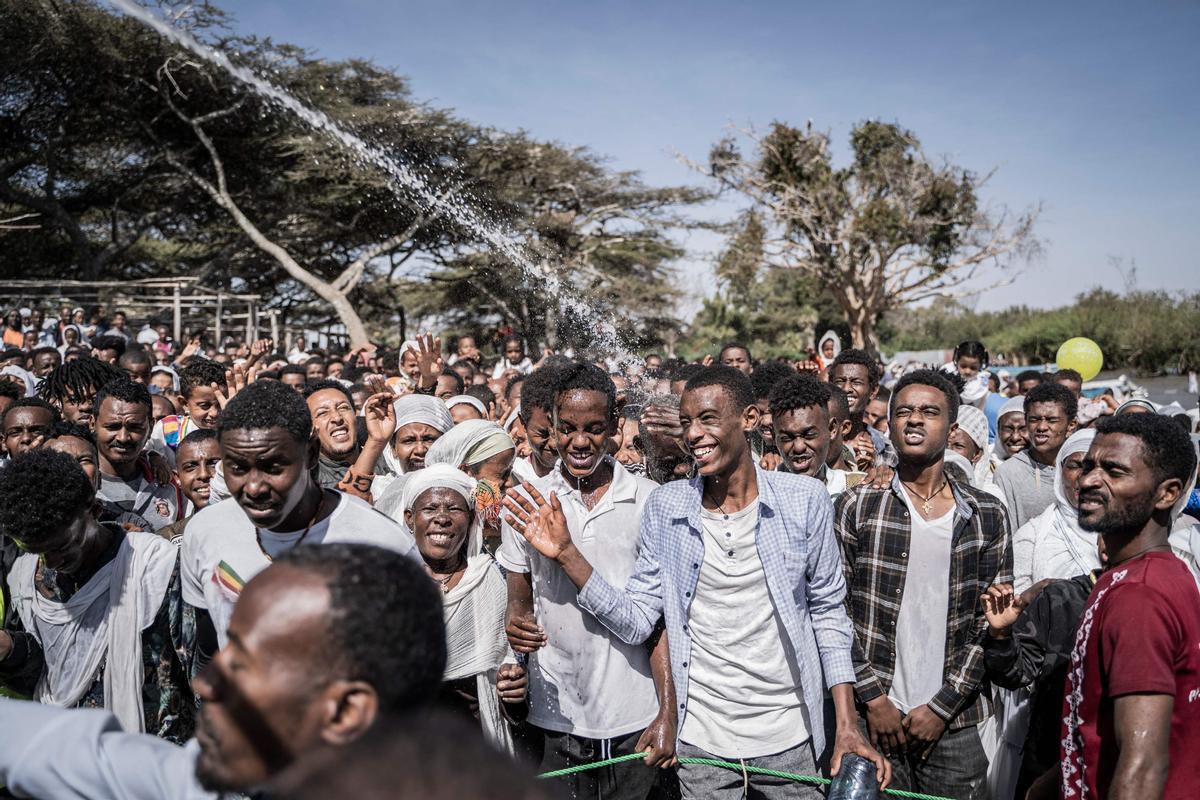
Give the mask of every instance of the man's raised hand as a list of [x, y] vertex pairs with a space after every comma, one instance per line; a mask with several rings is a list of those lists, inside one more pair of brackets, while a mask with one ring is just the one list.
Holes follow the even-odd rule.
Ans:
[[572, 544], [564, 512], [556, 494], [551, 493], [548, 502], [529, 482], [522, 482], [522, 487], [529, 496], [528, 498], [516, 492], [511, 492], [505, 497], [504, 504], [507, 511], [506, 520], [511, 527], [522, 535], [539, 553], [548, 558], [558, 559]]

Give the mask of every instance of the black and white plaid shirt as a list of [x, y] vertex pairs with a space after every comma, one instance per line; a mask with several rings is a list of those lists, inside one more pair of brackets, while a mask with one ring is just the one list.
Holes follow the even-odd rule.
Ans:
[[[842, 552], [849, 610], [856, 631], [853, 652], [858, 699], [864, 703], [889, 691], [893, 679], [896, 654], [896, 622], [904, 590], [911, 537], [911, 522], [898, 475], [887, 489], [876, 489], [864, 484], [842, 494], [835, 503], [835, 530]], [[982, 642], [988, 628], [979, 597], [993, 584], [1013, 581], [1010, 525], [1002, 500], [947, 477], [956, 501], [951, 546], [949, 603], [943, 685], [927, 705], [955, 729], [984, 721], [990, 714], [990, 704], [981, 688], [985, 681]]]

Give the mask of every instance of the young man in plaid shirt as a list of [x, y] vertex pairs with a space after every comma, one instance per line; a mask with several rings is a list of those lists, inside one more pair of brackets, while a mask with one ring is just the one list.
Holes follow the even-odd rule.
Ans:
[[865, 484], [843, 494], [835, 505], [835, 530], [840, 541], [855, 639], [853, 651], [857, 700], [864, 709], [870, 738], [892, 761], [897, 788], [974, 800], [986, 797], [987, 762], [976, 727], [991, 713], [985, 690], [982, 644], [987, 625], [979, 599], [991, 584], [1011, 581], [1012, 562], [1008, 516], [1000, 499], [956, 481], [943, 471], [943, 458], [960, 402], [954, 386], [940, 373], [921, 369], [902, 378], [893, 390], [888, 430], [899, 461], [891, 486], [880, 489]]

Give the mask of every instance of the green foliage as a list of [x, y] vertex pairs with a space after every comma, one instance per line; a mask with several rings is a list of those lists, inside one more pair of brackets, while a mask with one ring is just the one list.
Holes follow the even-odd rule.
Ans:
[[1136, 291], [1121, 295], [1097, 287], [1077, 297], [1073, 306], [1044, 310], [1018, 306], [994, 312], [974, 312], [952, 303], [896, 312], [888, 316], [889, 335], [883, 343], [886, 351], [948, 348], [965, 339], [984, 340], [993, 354], [1003, 353], [1016, 362], [1052, 363], [1058, 348], [1066, 339], [1081, 335], [1094, 340], [1105, 354], [1106, 368], [1129, 368], [1144, 374], [1200, 368], [1200, 294]]

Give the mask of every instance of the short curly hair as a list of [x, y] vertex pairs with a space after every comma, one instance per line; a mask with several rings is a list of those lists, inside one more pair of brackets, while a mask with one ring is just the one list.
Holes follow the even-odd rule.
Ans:
[[617, 394], [615, 384], [605, 371], [594, 364], [585, 362], [576, 362], [557, 371], [554, 389], [554, 405], [556, 409], [563, 394], [573, 390], [597, 391], [606, 397], [606, 417], [615, 420], [617, 411]]
[[1179, 479], [1186, 489], [1197, 466], [1197, 457], [1195, 448], [1189, 434], [1171, 418], [1155, 414], [1121, 414], [1101, 418], [1095, 425], [1097, 435], [1123, 434], [1138, 438], [1141, 443], [1144, 460], [1160, 482], [1169, 479]]
[[353, 397], [349, 388], [339, 381], [335, 379], [329, 379], [327, 378], [314, 381], [305, 385], [302, 395], [306, 400], [314, 394], [319, 391], [330, 389], [340, 391], [353, 406]]
[[831, 381], [834, 371], [841, 365], [860, 365], [866, 368], [868, 375], [868, 382], [871, 387], [877, 386], [882, 378], [882, 372], [876, 358], [864, 350], [860, 349], [850, 348], [841, 351], [833, 361], [828, 370]]
[[766, 399], [770, 397], [775, 386], [796, 374], [794, 369], [787, 365], [778, 361], [769, 361], [761, 364], [752, 371], [750, 378], [756, 400]]
[[74, 458], [56, 451], [40, 448], [13, 458], [7, 467], [0, 471], [0, 533], [19, 541], [26, 550], [37, 553], [92, 506], [94, 495], [92, 484]]
[[[892, 389], [892, 397], [893, 401], [897, 400], [902, 390], [912, 385], [927, 386], [938, 390], [946, 397], [947, 403], [948, 418], [952, 422], [957, 419], [960, 402], [959, 392], [946, 374], [940, 371], [927, 369], [919, 369], [902, 376]], [[889, 417], [891, 414], [891, 407], [889, 407]]]
[[59, 410], [40, 398], [36, 397], [26, 397], [16, 401], [2, 414], [0, 414], [0, 434], [8, 416], [14, 411], [21, 408], [38, 408], [48, 411], [51, 417], [51, 424], [57, 423], [60, 419], [60, 414]]
[[225, 367], [215, 361], [201, 358], [191, 359], [188, 365], [180, 370], [180, 396], [187, 400], [194, 389], [198, 387], [205, 387], [216, 384], [223, 389], [227, 388]]
[[148, 416], [153, 417], [153, 406], [150, 393], [145, 385], [133, 381], [125, 377], [110, 382], [98, 391], [95, 398], [95, 412], [98, 418], [103, 401], [110, 398], [124, 402], [145, 405]]
[[298, 546], [275, 558], [274, 566], [284, 565], [316, 575], [323, 580], [330, 596], [328, 669], [339, 678], [364, 681], [375, 688], [383, 711], [408, 712], [427, 705], [440, 689], [447, 656], [441, 595], [422, 567], [401, 554], [368, 544], [335, 544]]
[[543, 365], [529, 374], [522, 385], [519, 416], [523, 424], [528, 423], [535, 409], [540, 409], [548, 415], [552, 415], [557, 383], [557, 374], [561, 367], [550, 365]]
[[306, 401], [300, 394], [290, 387], [275, 381], [256, 381], [237, 393], [219, 415], [217, 425], [218, 434], [223, 437], [226, 432], [236, 430], [263, 430], [282, 428], [298, 442], [307, 443], [312, 435], [312, 420]]
[[687, 381], [684, 391], [687, 392], [709, 386], [719, 386], [730, 396], [739, 412], [755, 403], [754, 392], [749, 378], [737, 368], [721, 365], [713, 365], [703, 369]]
[[772, 417], [776, 419], [785, 413], [801, 408], [818, 406], [827, 413], [829, 400], [832, 396], [830, 384], [818, 380], [814, 375], [806, 374], [795, 374], [776, 384], [769, 397], [769, 406]]
[[1059, 405], [1069, 420], [1074, 420], [1078, 411], [1078, 402], [1073, 393], [1059, 382], [1044, 381], [1031, 389], [1026, 395], [1024, 401], [1024, 409], [1027, 416], [1031, 406], [1036, 403], [1054, 403]]

